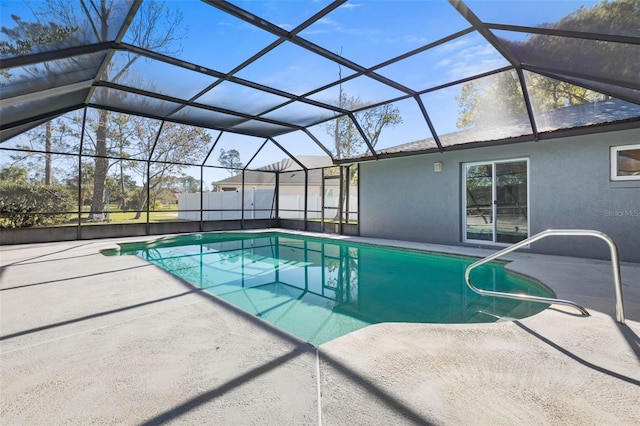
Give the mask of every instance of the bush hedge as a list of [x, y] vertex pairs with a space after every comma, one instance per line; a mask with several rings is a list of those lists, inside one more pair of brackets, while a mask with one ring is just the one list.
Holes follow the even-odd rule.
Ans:
[[0, 226], [7, 228], [23, 228], [27, 227], [59, 225], [69, 220], [70, 212], [78, 209], [73, 196], [67, 188], [57, 185], [46, 185], [38, 183], [16, 182], [0, 182]]

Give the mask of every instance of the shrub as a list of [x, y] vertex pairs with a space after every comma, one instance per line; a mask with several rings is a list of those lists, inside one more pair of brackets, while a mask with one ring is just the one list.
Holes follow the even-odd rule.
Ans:
[[7, 228], [21, 228], [39, 226], [57, 225], [63, 223], [69, 219], [69, 211], [73, 211], [77, 207], [71, 193], [67, 188], [57, 185], [45, 185], [37, 183], [15, 182], [6, 182], [0, 182], [0, 226]]

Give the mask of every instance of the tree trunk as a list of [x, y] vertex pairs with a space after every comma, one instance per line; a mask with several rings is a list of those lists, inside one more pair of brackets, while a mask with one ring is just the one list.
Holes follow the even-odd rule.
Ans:
[[[96, 131], [96, 142], [94, 179], [93, 192], [90, 217], [90, 221], [102, 221], [105, 219], [104, 208], [104, 199], [107, 173], [109, 165], [108, 159], [104, 158], [107, 154], [107, 135], [109, 116], [109, 112], [104, 110], [98, 110], [98, 125]], [[101, 0], [100, 5], [100, 28], [99, 33], [96, 34], [103, 42], [108, 34], [108, 22], [110, 11], [105, 0]]]
[[340, 174], [338, 196], [338, 205], [336, 213], [334, 220], [338, 221], [342, 218], [346, 218], [346, 211], [345, 198], [346, 186], [349, 181], [349, 167], [346, 167], [346, 178], [344, 172], [345, 168], [342, 166], [340, 166]]
[[109, 165], [109, 161], [106, 157], [107, 153], [107, 131], [109, 116], [109, 111], [98, 110], [99, 117], [96, 132], [96, 150], [93, 193], [90, 218], [93, 221], [100, 221], [104, 220], [104, 195], [106, 182], [106, 178]]
[[[126, 190], [124, 178], [124, 174], [122, 164], [122, 160], [120, 163], [120, 182], [121, 196], [120, 209], [123, 211], [127, 210], [126, 209]], [[121, 156], [122, 158], [122, 153]]]
[[336, 156], [338, 159], [342, 158], [342, 154], [340, 137], [339, 130], [339, 119], [335, 119], [334, 130], [334, 141]]
[[134, 219], [140, 219], [142, 210], [144, 209], [147, 202], [148, 184], [145, 183], [145, 184], [142, 189], [142, 191], [136, 212], [136, 215]]
[[45, 174], [44, 181], [45, 185], [52, 185], [53, 176], [52, 175], [52, 157], [51, 153], [52, 145], [52, 121], [48, 121], [46, 125], [45, 132]]

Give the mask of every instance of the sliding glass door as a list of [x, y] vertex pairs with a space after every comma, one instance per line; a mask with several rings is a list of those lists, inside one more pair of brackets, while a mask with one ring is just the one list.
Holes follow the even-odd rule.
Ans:
[[493, 164], [487, 164], [467, 165], [465, 182], [466, 194], [466, 229], [465, 240], [472, 240], [493, 241], [494, 237], [493, 188]]
[[480, 241], [509, 244], [520, 241], [528, 237], [528, 162], [525, 158], [516, 160], [484, 162], [466, 164], [463, 170], [464, 200], [463, 212], [464, 222], [464, 240], [469, 242]]

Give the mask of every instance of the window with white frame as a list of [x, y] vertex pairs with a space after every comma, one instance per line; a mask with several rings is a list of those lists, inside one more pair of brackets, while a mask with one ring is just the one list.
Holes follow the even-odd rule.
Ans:
[[631, 145], [617, 146], [611, 147], [611, 151], [610, 155], [611, 159], [611, 180], [640, 180], [640, 144], [633, 144]]

